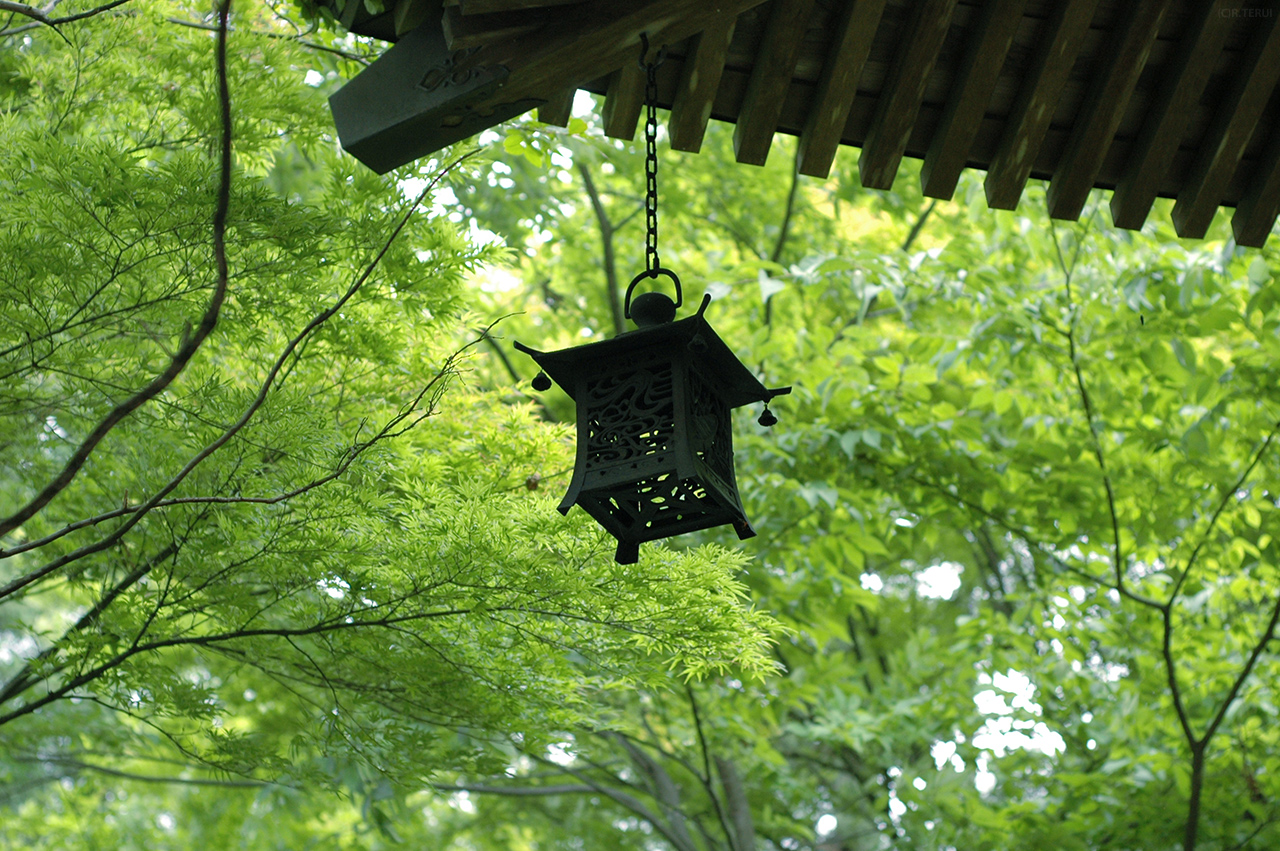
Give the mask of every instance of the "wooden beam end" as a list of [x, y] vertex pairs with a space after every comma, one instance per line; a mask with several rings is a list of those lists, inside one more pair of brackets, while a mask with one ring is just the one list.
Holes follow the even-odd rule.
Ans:
[[566, 128], [571, 117], [573, 104], [576, 93], [576, 88], [569, 88], [560, 91], [548, 98], [546, 102], [537, 108], [537, 119], [543, 123]]

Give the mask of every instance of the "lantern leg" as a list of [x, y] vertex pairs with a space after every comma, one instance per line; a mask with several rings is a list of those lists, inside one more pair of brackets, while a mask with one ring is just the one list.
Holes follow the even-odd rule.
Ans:
[[638, 542], [619, 540], [615, 555], [615, 561], [619, 564], [626, 565], [638, 563], [638, 550], [639, 546]]

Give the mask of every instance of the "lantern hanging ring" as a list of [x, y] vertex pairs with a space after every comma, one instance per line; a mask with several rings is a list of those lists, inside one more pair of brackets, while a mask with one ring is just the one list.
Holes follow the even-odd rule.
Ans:
[[[624, 318], [633, 320], [638, 327], [647, 327], [673, 321], [676, 309], [683, 305], [683, 297], [681, 283], [675, 271], [662, 267], [641, 272], [634, 277], [626, 291], [624, 301]], [[664, 294], [656, 292], [645, 292], [636, 297], [634, 314], [632, 308], [632, 295], [638, 283], [645, 278], [656, 278], [662, 275], [668, 276], [674, 285], [676, 296], [674, 302]]]

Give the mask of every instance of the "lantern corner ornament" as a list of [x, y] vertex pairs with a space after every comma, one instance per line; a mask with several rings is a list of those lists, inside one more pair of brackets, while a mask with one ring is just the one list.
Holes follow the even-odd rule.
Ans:
[[[544, 353], [516, 342], [514, 347], [532, 357], [542, 369], [534, 388], [547, 389], [550, 377], [575, 401], [577, 410], [577, 454], [572, 481], [558, 508], [563, 515], [578, 504], [619, 541], [615, 558], [621, 564], [636, 563], [640, 543], [731, 523], [741, 540], [755, 535], [738, 497], [733, 464], [731, 409], [755, 402], [765, 402], [761, 425], [777, 422], [767, 405], [772, 398], [789, 393], [791, 387], [767, 388], [744, 366], [703, 317], [711, 298], [706, 295], [695, 315], [675, 321], [675, 312], [682, 299], [679, 279], [668, 269], [658, 269], [638, 275], [627, 289], [624, 312], [638, 327], [608, 340]], [[652, 291], [630, 299], [639, 280], [664, 274], [674, 281], [677, 300]]]

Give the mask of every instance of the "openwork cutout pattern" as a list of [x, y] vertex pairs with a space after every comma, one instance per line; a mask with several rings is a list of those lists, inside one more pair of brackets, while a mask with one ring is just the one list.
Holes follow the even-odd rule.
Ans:
[[587, 382], [584, 396], [580, 401], [588, 416], [586, 459], [589, 468], [613, 465], [666, 452], [671, 449], [674, 435], [673, 371], [669, 362], [649, 368], [641, 367], [625, 374], [604, 376]]
[[718, 506], [701, 483], [695, 480], [678, 481], [674, 473], [663, 473], [656, 476], [610, 488], [596, 488], [587, 498], [622, 531], [635, 540], [651, 540], [672, 534], [671, 529], [679, 528], [685, 531], [704, 526], [703, 518], [712, 513], [719, 514]]

